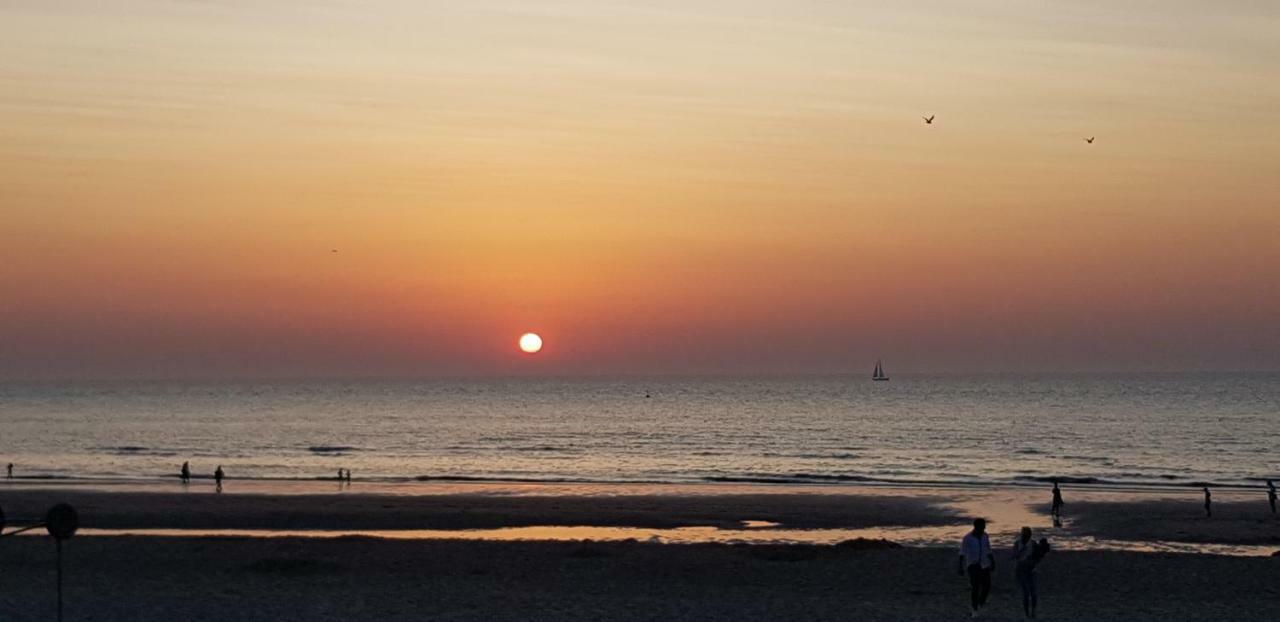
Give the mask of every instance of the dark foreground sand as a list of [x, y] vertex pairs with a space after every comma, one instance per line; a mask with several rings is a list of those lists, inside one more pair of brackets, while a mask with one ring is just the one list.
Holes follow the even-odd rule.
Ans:
[[[847, 547], [496, 542], [206, 538], [77, 537], [65, 545], [67, 620], [725, 620], [966, 620], [966, 582], [954, 573], [954, 552], [942, 549], [855, 550]], [[1280, 612], [1280, 559], [1107, 552], [1054, 552], [1042, 568], [1042, 620], [1158, 621], [1193, 620], [1275, 620]], [[0, 539], [0, 620], [52, 620], [54, 609], [54, 545], [45, 537]], [[988, 620], [1018, 620], [1015, 587], [1007, 564], [997, 575]]]

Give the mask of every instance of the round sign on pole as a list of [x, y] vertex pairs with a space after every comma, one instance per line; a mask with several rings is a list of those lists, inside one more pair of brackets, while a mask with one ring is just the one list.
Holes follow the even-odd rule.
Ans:
[[65, 503], [61, 503], [52, 507], [48, 512], [46, 518], [46, 527], [49, 534], [59, 541], [68, 539], [74, 535], [78, 528], [78, 514], [73, 507]]

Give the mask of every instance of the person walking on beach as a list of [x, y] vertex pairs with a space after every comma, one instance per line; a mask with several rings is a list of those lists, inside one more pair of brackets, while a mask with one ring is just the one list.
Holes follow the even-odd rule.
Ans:
[[1061, 526], [1061, 513], [1064, 503], [1059, 485], [1056, 480], [1053, 485], [1052, 495], [1051, 512], [1054, 526], [1057, 527]]
[[214, 473], [215, 484], [217, 493], [221, 493], [223, 489], [223, 480], [225, 475], [221, 465], [218, 465]]
[[1210, 491], [1207, 486], [1203, 487], [1204, 502], [1203, 506], [1206, 513], [1206, 518], [1211, 518], [1212, 514], [1211, 505], [1212, 504]]
[[190, 480], [190, 470], [189, 461], [184, 461], [181, 467], [180, 473], [180, 477], [181, 483], [185, 484], [189, 484]]
[[959, 572], [962, 576], [968, 574], [971, 590], [971, 615], [976, 618], [980, 610], [986, 603], [991, 587], [991, 575], [995, 566], [995, 559], [990, 546], [989, 538], [985, 531], [986, 521], [982, 518], [978, 518], [973, 521], [973, 530], [962, 538], [959, 554]]
[[1031, 528], [1024, 526], [1014, 544], [1013, 551], [1013, 557], [1015, 564], [1015, 576], [1021, 592], [1025, 619], [1035, 619], [1038, 602], [1038, 594], [1035, 570], [1039, 562], [1049, 550], [1048, 540], [1043, 538], [1039, 542], [1033, 541]]
[[[13, 477], [14, 463], [7, 463], [7, 478], [12, 479]], [[1274, 491], [1274, 486], [1273, 489]]]
[[1275, 484], [1271, 480], [1267, 480], [1268, 492], [1268, 497], [1271, 513], [1276, 515], [1277, 511], [1277, 492]]

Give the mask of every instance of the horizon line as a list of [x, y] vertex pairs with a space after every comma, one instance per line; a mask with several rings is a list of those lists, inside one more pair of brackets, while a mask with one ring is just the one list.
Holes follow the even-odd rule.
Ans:
[[[227, 375], [189, 376], [142, 376], [90, 377], [68, 376], [32, 377], [0, 377], [0, 385], [30, 384], [111, 383], [135, 382], [144, 383], [169, 383], [332, 382], [394, 382], [540, 380], [675, 379], [747, 379], [856, 378], [871, 377], [869, 373], [855, 372], [665, 372], [643, 373], [567, 373], [446, 374], [292, 375], [236, 376]], [[1004, 377], [1068, 376], [1085, 377], [1108, 376], [1162, 376], [1199, 374], [1216, 375], [1263, 375], [1280, 374], [1280, 369], [1192, 369], [1170, 370], [1147, 369], [1143, 370], [1096, 369], [1092, 370], [1032, 370], [936, 371], [924, 370], [894, 371], [889, 377]]]

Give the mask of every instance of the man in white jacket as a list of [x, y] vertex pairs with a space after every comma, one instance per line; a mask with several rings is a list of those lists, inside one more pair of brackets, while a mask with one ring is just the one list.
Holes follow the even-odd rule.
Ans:
[[985, 604], [991, 589], [991, 575], [994, 569], [995, 560], [986, 531], [986, 519], [978, 518], [973, 521], [973, 530], [962, 538], [959, 554], [959, 571], [961, 575], [968, 574], [971, 588], [971, 609], [973, 617], [977, 617], [980, 610]]

